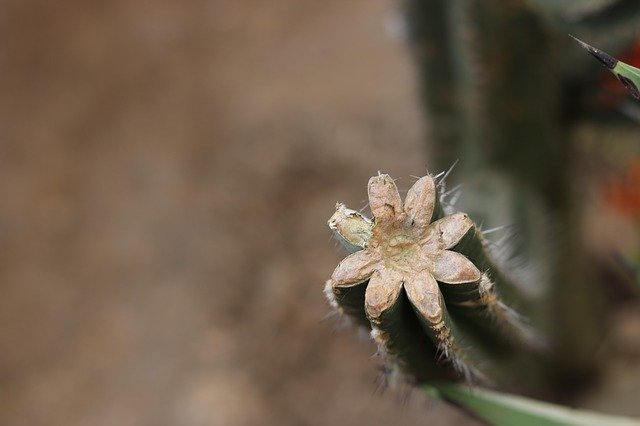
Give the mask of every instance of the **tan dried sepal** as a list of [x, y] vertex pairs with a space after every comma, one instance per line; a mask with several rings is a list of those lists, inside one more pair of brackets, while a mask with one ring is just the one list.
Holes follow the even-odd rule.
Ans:
[[417, 181], [408, 191], [405, 201], [404, 209], [411, 220], [416, 229], [421, 230], [426, 230], [432, 219], [436, 201], [436, 188], [434, 180], [431, 176], [424, 176]]
[[409, 300], [425, 320], [431, 324], [438, 324], [443, 320], [444, 312], [444, 304], [441, 298], [440, 290], [436, 281], [430, 273], [424, 273], [422, 274], [417, 274], [408, 278], [404, 283], [404, 287], [406, 291]]
[[440, 282], [451, 284], [474, 283], [480, 281], [482, 274], [474, 264], [462, 254], [447, 250], [443, 250], [434, 259], [434, 268], [432, 272], [435, 279]]
[[439, 241], [441, 249], [450, 249], [459, 243], [464, 236], [474, 225], [474, 223], [468, 215], [464, 213], [456, 213], [449, 216], [446, 216], [434, 222], [430, 226], [431, 230], [436, 234], [435, 237]]
[[332, 285], [335, 287], [339, 286], [342, 287], [355, 285], [366, 281], [373, 273], [380, 259], [378, 252], [367, 250], [361, 250], [348, 256], [340, 262], [334, 271], [331, 278]]
[[402, 276], [396, 271], [382, 267], [371, 276], [365, 295], [365, 311], [370, 321], [375, 324], [379, 322], [383, 314], [394, 306], [398, 299], [402, 286]]
[[386, 174], [380, 174], [370, 179], [368, 185], [368, 195], [370, 208], [377, 225], [390, 221], [402, 213], [402, 201], [396, 185], [392, 178]]

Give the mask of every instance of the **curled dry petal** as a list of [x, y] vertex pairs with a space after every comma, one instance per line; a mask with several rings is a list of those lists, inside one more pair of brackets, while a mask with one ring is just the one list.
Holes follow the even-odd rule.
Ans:
[[371, 237], [373, 225], [372, 221], [365, 217], [357, 211], [347, 208], [343, 203], [337, 203], [335, 212], [329, 220], [328, 224], [334, 235], [348, 251], [353, 252], [361, 249], [365, 247]]
[[482, 275], [476, 266], [462, 254], [448, 250], [444, 250], [434, 258], [433, 276], [438, 281], [448, 284], [457, 284], [477, 282], [481, 279]]
[[386, 174], [380, 174], [370, 179], [368, 185], [368, 192], [369, 204], [373, 215], [377, 223], [393, 220], [397, 216], [402, 213], [402, 202], [396, 185], [392, 178]]
[[361, 250], [348, 256], [340, 262], [334, 271], [331, 278], [333, 286], [349, 286], [361, 283], [369, 278], [373, 272], [379, 260], [378, 253], [367, 250]]
[[417, 181], [409, 190], [406, 197], [404, 207], [405, 211], [411, 219], [417, 229], [424, 230], [428, 226], [431, 221], [434, 209], [436, 198], [436, 189], [434, 179], [430, 176], [424, 176]]
[[407, 293], [408, 298], [412, 304], [422, 317], [434, 325], [442, 321], [444, 311], [443, 306], [443, 302], [440, 296], [440, 291], [437, 283], [431, 274], [425, 271], [424, 273], [413, 275], [407, 278], [404, 283], [404, 287]]
[[375, 271], [371, 277], [365, 293], [365, 310], [368, 317], [373, 323], [378, 322], [383, 313], [387, 311], [394, 306], [398, 299], [402, 286], [402, 275], [392, 269], [382, 267]]
[[432, 234], [432, 238], [439, 238], [442, 249], [450, 249], [460, 242], [462, 238], [474, 225], [469, 216], [463, 213], [457, 213], [445, 217], [434, 222], [431, 226], [433, 228], [434, 234]]

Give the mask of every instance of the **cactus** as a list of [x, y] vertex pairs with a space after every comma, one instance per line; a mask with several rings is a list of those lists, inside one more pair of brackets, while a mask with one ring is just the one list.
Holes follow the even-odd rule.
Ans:
[[598, 289], [581, 241], [580, 208], [571, 179], [575, 155], [572, 127], [578, 114], [590, 110], [589, 94], [593, 89], [593, 67], [572, 48], [567, 32], [592, 40], [616, 53], [638, 36], [634, 18], [640, 16], [640, 2], [628, 0], [555, 1], [549, 0], [406, 0], [406, 17], [411, 48], [418, 66], [422, 98], [430, 128], [427, 149], [431, 166], [443, 170], [459, 159], [456, 183], [464, 183], [470, 196], [459, 205], [478, 223], [490, 226], [512, 223], [518, 226], [521, 243], [515, 253], [543, 271], [536, 283], [537, 299], [527, 305], [527, 315], [538, 320], [542, 328], [550, 332], [555, 356], [551, 369], [560, 381], [597, 372], [594, 354], [604, 331]]
[[540, 339], [503, 299], [503, 292], [513, 291], [515, 286], [491, 258], [486, 240], [468, 215], [461, 213], [445, 214], [440, 195], [442, 187], [430, 175], [420, 178], [409, 190], [403, 204], [394, 181], [388, 175], [380, 174], [371, 178], [367, 186], [373, 221], [339, 203], [328, 224], [339, 241], [352, 253], [339, 264], [326, 284], [325, 293], [333, 307], [369, 329], [391, 371], [402, 377], [420, 383], [436, 380], [454, 380], [517, 387], [510, 367], [516, 362], [544, 352]]

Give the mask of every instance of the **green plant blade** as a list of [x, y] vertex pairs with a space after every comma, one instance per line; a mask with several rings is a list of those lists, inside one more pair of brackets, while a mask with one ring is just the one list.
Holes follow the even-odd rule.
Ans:
[[637, 99], [640, 100], [640, 69], [637, 68], [620, 61], [619, 60], [617, 64], [612, 71], [617, 77], [625, 86], [630, 93]]
[[588, 52], [592, 55], [614, 74], [624, 85], [634, 98], [640, 100], [640, 69], [632, 66], [621, 61], [602, 51], [587, 44], [573, 36], [570, 36], [573, 38]]
[[554, 426], [640, 426], [640, 420], [636, 419], [602, 414], [581, 410], [573, 409], [530, 399], [477, 388], [472, 388], [449, 384], [434, 384], [425, 387], [426, 392], [433, 396], [454, 403], [472, 412], [480, 418], [492, 425], [501, 426], [537, 426], [541, 425]]

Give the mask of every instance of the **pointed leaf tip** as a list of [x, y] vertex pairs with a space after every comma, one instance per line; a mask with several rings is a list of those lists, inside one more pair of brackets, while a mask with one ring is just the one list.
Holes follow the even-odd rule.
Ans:
[[608, 68], [623, 84], [635, 99], [640, 100], [640, 69], [627, 64], [583, 42], [575, 37], [570, 35], [573, 38], [586, 50]]
[[569, 34], [569, 36], [579, 43], [583, 48], [593, 56], [606, 67], [611, 70], [613, 70], [617, 64], [619, 60], [612, 56], [584, 42], [573, 35]]

